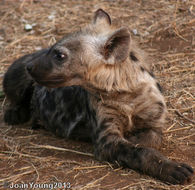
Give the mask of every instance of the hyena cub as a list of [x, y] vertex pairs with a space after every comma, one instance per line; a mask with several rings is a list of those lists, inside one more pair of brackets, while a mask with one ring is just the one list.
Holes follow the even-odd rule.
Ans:
[[[47, 128], [64, 137], [90, 138], [94, 145], [96, 158], [100, 160], [104, 160], [112, 162], [116, 161], [122, 165], [169, 183], [176, 184], [183, 184], [190, 181], [193, 174], [193, 169], [189, 166], [183, 163], [179, 163], [169, 160], [156, 150], [161, 145], [162, 131], [165, 122], [166, 108], [165, 102], [161, 92], [160, 86], [150, 71], [150, 68], [142, 54], [135, 46], [130, 36], [129, 29], [125, 27], [117, 28], [112, 26], [110, 16], [100, 8], [95, 13], [92, 23], [79, 31], [67, 35], [60, 41], [50, 48], [27, 56], [28, 59], [21, 58], [23, 64], [19, 64], [19, 61], [12, 65], [6, 74], [4, 80], [4, 89], [11, 104], [10, 108], [5, 112], [5, 121], [9, 124], [15, 124], [24, 122], [31, 117], [34, 125], [39, 121]], [[27, 115], [24, 119], [19, 110], [29, 110]], [[14, 76], [18, 72], [19, 77]], [[21, 90], [21, 96], [18, 94]], [[26, 101], [26, 105], [22, 104]]]

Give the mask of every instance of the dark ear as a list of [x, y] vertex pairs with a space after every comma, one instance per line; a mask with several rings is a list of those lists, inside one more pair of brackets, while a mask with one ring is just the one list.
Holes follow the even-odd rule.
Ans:
[[102, 9], [98, 9], [95, 13], [94, 15], [93, 22], [95, 24], [101, 24], [99, 23], [107, 24], [111, 25], [111, 19], [108, 13], [107, 13], [103, 10]]
[[110, 59], [109, 58], [113, 59], [114, 57], [114, 63], [119, 62], [123, 62], [127, 58], [129, 53], [130, 37], [130, 33], [128, 29], [129, 28], [123, 27], [116, 31], [109, 37], [107, 41], [104, 45], [102, 52], [101, 52], [106, 60]]

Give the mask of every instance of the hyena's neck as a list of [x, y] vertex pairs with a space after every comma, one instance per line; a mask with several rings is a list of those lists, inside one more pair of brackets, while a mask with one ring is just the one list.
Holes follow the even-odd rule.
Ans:
[[124, 65], [102, 65], [97, 68], [96, 68], [89, 73], [89, 77], [88, 79], [89, 81], [87, 85], [88, 90], [93, 92], [95, 91], [99, 92], [103, 94], [114, 94], [124, 92], [128, 93], [132, 93], [136, 91], [139, 88], [140, 84], [144, 82], [143, 73], [140, 66], [136, 63], [131, 63], [130, 61], [128, 62], [120, 63]]

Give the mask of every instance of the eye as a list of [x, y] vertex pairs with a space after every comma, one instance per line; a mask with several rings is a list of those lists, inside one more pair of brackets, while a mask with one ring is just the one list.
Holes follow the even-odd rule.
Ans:
[[63, 53], [58, 50], [54, 50], [54, 58], [58, 61], [63, 61], [67, 59], [67, 54], [65, 53]]
[[138, 60], [139, 59], [135, 56], [134, 52], [130, 52], [130, 56], [131, 60], [135, 61], [136, 63]]

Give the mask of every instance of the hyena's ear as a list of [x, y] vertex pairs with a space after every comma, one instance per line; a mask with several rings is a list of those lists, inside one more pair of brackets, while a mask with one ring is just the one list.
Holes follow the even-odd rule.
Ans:
[[129, 54], [130, 38], [130, 33], [128, 28], [124, 27], [123, 27], [119, 29], [112, 34], [111, 35], [106, 42], [103, 47], [101, 51], [101, 52], [104, 57], [108, 62], [108, 64], [113, 64], [119, 62], [123, 62], [127, 58]]
[[103, 10], [101, 9], [99, 9], [95, 12], [93, 20], [93, 24], [98, 25], [111, 25], [111, 19], [108, 13], [107, 13]]

